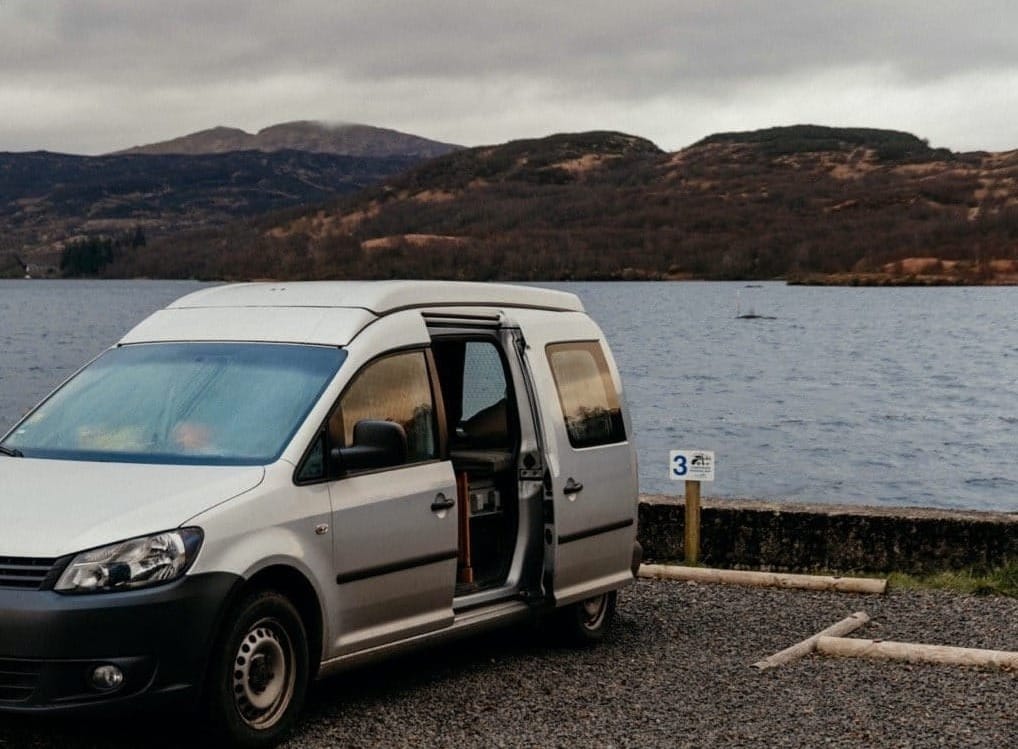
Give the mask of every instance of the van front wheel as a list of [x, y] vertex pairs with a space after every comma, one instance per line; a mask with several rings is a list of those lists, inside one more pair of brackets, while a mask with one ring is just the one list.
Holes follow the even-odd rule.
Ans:
[[615, 615], [617, 596], [615, 590], [579, 602], [565, 608], [559, 613], [558, 630], [563, 640], [568, 644], [576, 646], [590, 645], [601, 641], [605, 636]]
[[212, 726], [230, 745], [254, 749], [274, 745], [291, 726], [302, 705], [308, 682], [308, 657], [306, 632], [299, 614], [287, 598], [274, 591], [262, 591], [245, 598], [234, 610], [227, 622], [227, 630], [214, 656], [209, 675], [208, 704]]

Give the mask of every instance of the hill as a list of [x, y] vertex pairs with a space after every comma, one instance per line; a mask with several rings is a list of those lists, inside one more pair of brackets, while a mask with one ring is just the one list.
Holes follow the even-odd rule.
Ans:
[[956, 154], [897, 131], [797, 126], [711, 136], [679, 152], [665, 153], [645, 139], [619, 133], [599, 132], [561, 135], [453, 152], [338, 201], [234, 224], [222, 230], [181, 237], [121, 257], [107, 269], [114, 274], [229, 278], [264, 277], [431, 277], [526, 280], [644, 278], [832, 278], [854, 283], [1018, 281], [1018, 152]]
[[252, 135], [239, 129], [220, 126], [162, 142], [130, 148], [116, 153], [127, 154], [164, 155], [169, 154], [202, 155], [251, 150], [269, 152], [290, 150], [372, 158], [409, 157], [429, 159], [457, 150], [461, 147], [393, 130], [358, 124], [332, 124], [309, 121], [295, 121], [269, 126]]
[[287, 207], [315, 203], [358, 190], [420, 163], [422, 158], [407, 154], [383, 157], [347, 156], [291, 150], [268, 152], [251, 151], [190, 155], [156, 155], [140, 154], [91, 157], [49, 153], [0, 153], [0, 275], [21, 275], [21, 269], [8, 257], [15, 252], [32, 265], [55, 269], [66, 242], [83, 237], [134, 235], [139, 227], [149, 239], [195, 229], [222, 226], [237, 219]]
[[773, 157], [822, 151], [848, 153], [860, 148], [871, 151], [878, 161], [919, 161], [952, 157], [947, 149], [932, 149], [927, 142], [909, 133], [900, 131], [863, 128], [837, 128], [809, 125], [770, 128], [754, 131], [718, 133], [699, 141], [694, 147], [718, 144], [753, 144], [762, 153]]

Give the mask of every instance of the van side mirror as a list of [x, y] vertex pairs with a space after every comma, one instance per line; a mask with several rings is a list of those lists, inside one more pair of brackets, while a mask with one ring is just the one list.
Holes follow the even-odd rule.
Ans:
[[339, 474], [348, 472], [383, 468], [400, 465], [406, 462], [408, 449], [406, 433], [403, 427], [397, 423], [381, 420], [361, 420], [355, 424], [353, 432], [353, 442], [351, 446], [333, 448], [330, 452], [334, 470]]

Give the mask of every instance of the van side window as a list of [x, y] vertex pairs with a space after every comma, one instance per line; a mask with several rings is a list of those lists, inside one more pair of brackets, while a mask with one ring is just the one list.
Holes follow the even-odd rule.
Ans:
[[596, 341], [548, 344], [546, 352], [555, 383], [570, 443], [575, 449], [625, 441], [626, 437], [619, 401], [602, 348]]
[[361, 420], [385, 420], [400, 424], [407, 434], [407, 463], [413, 463], [437, 458], [438, 453], [436, 436], [434, 406], [425, 355], [422, 350], [392, 355], [373, 361], [361, 370], [346, 390], [329, 420], [328, 428], [331, 446], [352, 446], [354, 426]]
[[462, 411], [461, 422], [464, 435], [473, 439], [475, 445], [509, 447], [509, 432], [507, 406], [507, 387], [503, 363], [495, 346], [489, 342], [470, 341], [466, 343], [464, 354]]
[[505, 364], [496, 343], [491, 340], [466, 340], [454, 338], [433, 340], [432, 345], [438, 379], [441, 385], [451, 450], [511, 449], [518, 431], [514, 407], [509, 390]]
[[325, 444], [324, 435], [319, 434], [316, 439], [298, 470], [296, 477], [298, 482], [308, 482], [322, 479], [326, 477], [325, 454]]

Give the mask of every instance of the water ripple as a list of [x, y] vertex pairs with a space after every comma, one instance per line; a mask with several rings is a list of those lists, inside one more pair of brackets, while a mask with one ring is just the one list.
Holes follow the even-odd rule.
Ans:
[[[744, 290], [741, 284], [702, 283], [616, 284], [555, 284], [577, 293], [607, 333], [626, 384], [640, 451], [641, 485], [647, 491], [676, 493], [662, 467], [669, 448], [690, 447], [717, 451], [717, 481], [704, 492], [716, 496], [750, 496], [801, 501], [1018, 510], [1018, 466], [1013, 429], [1018, 403], [1018, 328], [1012, 320], [1018, 305], [1018, 288], [908, 289], [829, 289], [766, 284], [760, 289]], [[744, 307], [779, 318], [764, 325], [734, 320], [737, 296]], [[615, 326], [621, 309], [643, 326], [622, 331]], [[662, 430], [669, 412], [678, 427], [673, 433]], [[660, 371], [636, 363], [657, 361]]]

